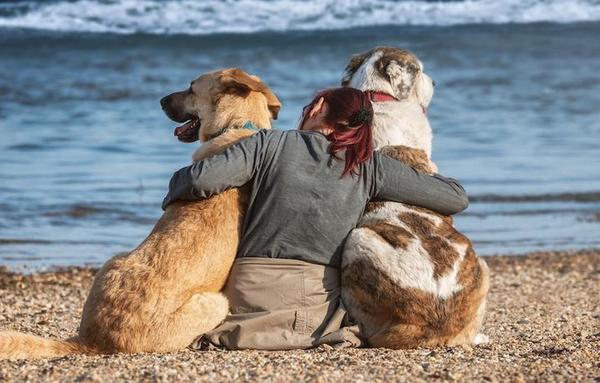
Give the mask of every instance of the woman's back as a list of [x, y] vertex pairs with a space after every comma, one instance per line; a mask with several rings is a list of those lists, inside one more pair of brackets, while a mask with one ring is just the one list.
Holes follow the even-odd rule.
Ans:
[[344, 169], [344, 161], [331, 159], [328, 151], [329, 141], [322, 133], [308, 131], [265, 131], [259, 133], [264, 157], [257, 167], [251, 189], [251, 195], [238, 256], [298, 259], [326, 265], [339, 266], [341, 262], [341, 249], [345, 238], [356, 225], [371, 195], [373, 173], [371, 160], [363, 164], [359, 175], [341, 177]]

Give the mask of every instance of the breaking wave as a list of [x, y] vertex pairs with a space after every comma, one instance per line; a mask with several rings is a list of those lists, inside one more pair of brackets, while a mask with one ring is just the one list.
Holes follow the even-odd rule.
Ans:
[[549, 22], [562, 23], [600, 21], [600, 0], [468, 0], [448, 1], [338, 0], [308, 0], [304, 1], [282, 0], [232, 0], [216, 1], [174, 0], [170, 1], [152, 0], [117, 0], [39, 1], [8, 1], [0, 3], [0, 27], [36, 29], [67, 32], [177, 34], [204, 35], [219, 33], [250, 33], [268, 31], [284, 31], [332, 30], [383, 25], [426, 25], [493, 24]]

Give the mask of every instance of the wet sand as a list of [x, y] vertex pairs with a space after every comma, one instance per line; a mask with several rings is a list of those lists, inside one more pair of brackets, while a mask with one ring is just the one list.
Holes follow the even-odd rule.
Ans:
[[[398, 351], [381, 349], [337, 350], [323, 347], [306, 351], [270, 352], [245, 351], [241, 352], [197, 352], [186, 350], [168, 355], [149, 355], [73, 356], [51, 360], [33, 361], [0, 361], [0, 381], [188, 381], [299, 381], [466, 381], [600, 381], [600, 251], [573, 252], [544, 252], [518, 256], [500, 256], [486, 257], [492, 272], [492, 282], [484, 331], [491, 339], [491, 343], [476, 347], [405, 350]], [[65, 338], [75, 334], [81, 309], [94, 273], [93, 269], [73, 268], [54, 272], [29, 275], [14, 274], [0, 269], [0, 330], [12, 329], [47, 336]]]

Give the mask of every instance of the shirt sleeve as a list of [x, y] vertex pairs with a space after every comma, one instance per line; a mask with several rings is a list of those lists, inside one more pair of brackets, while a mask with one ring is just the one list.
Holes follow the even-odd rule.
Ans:
[[468, 208], [468, 197], [463, 187], [454, 179], [444, 177], [438, 174], [430, 175], [422, 173], [403, 163], [379, 152], [374, 152], [374, 179], [373, 198], [398, 202], [423, 207], [444, 215], [450, 215], [458, 213]]
[[209, 157], [190, 166], [182, 168], [174, 173], [169, 184], [169, 191], [162, 204], [163, 211], [171, 203], [175, 201], [193, 201], [204, 199], [233, 187], [240, 187], [252, 179], [260, 166], [263, 157], [263, 150], [265, 146], [266, 133], [261, 131], [233, 145], [223, 152]]

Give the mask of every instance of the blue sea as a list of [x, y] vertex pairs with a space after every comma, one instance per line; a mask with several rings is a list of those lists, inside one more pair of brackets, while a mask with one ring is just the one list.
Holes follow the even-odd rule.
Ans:
[[438, 85], [428, 114], [434, 131], [433, 158], [443, 174], [461, 179], [471, 198], [471, 208], [456, 218], [456, 225], [473, 240], [478, 254], [520, 254], [533, 251], [600, 247], [600, 1], [594, 0], [316, 1], [269, 0], [190, 1], [127, 0], [0, 1], [0, 265], [40, 269], [51, 266], [99, 264], [116, 253], [132, 249], [144, 239], [161, 213], [160, 204], [173, 171], [188, 164], [197, 144], [182, 144], [173, 137], [174, 124], [161, 113], [159, 98], [184, 87], [200, 73], [226, 67], [240, 67], [263, 78], [284, 102], [277, 129], [295, 129], [301, 109], [319, 89], [337, 85], [349, 56], [381, 44], [414, 50]]

